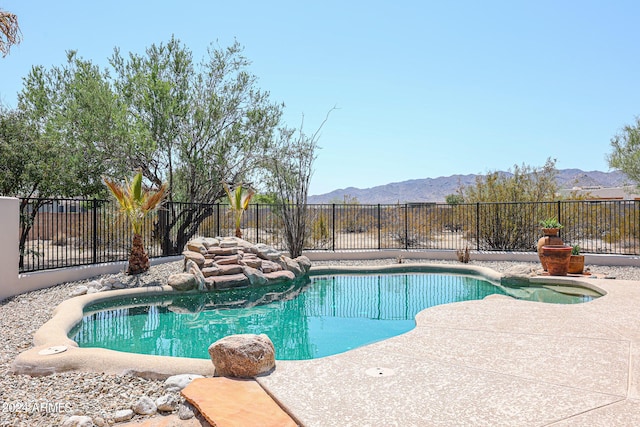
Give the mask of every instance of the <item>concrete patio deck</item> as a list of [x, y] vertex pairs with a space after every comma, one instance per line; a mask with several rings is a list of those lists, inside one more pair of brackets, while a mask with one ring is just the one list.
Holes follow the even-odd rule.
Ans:
[[334, 356], [306, 361], [278, 361], [276, 371], [257, 380], [306, 427], [337, 426], [590, 426], [640, 426], [640, 282], [598, 279], [580, 279], [607, 291], [606, 296], [584, 304], [560, 305], [522, 301], [495, 295], [481, 301], [472, 301], [433, 307], [419, 313], [415, 329], [403, 335]]

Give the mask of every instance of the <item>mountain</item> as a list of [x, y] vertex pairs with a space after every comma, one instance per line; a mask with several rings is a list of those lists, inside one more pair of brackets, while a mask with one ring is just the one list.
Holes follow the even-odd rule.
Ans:
[[[352, 187], [338, 189], [328, 193], [308, 197], [308, 204], [318, 204], [342, 201], [346, 197], [355, 197], [361, 204], [387, 204], [411, 202], [444, 202], [447, 195], [455, 193], [460, 186], [473, 185], [477, 177], [482, 175], [471, 174], [467, 175], [454, 175], [445, 177], [417, 179], [394, 183], [363, 189]], [[586, 172], [579, 169], [558, 170], [557, 182], [561, 189], [570, 189], [574, 187], [602, 187], [607, 188], [627, 185], [631, 182], [622, 172], [618, 171], [609, 172], [591, 171]], [[500, 172], [510, 176], [510, 172]]]

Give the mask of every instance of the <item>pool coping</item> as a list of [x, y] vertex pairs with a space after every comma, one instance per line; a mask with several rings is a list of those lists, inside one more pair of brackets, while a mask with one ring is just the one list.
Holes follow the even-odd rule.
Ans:
[[[168, 293], [175, 294], [194, 294], [198, 291], [179, 292], [167, 285], [113, 290], [71, 297], [61, 303], [54, 309], [52, 318], [35, 332], [33, 341], [34, 346], [18, 355], [11, 366], [14, 373], [34, 375], [43, 375], [72, 370], [80, 370], [118, 374], [132, 374], [150, 378], [164, 378], [174, 375], [185, 373], [204, 375], [215, 375], [215, 370], [210, 360], [204, 359], [149, 355], [122, 352], [99, 348], [80, 348], [67, 334], [82, 320], [84, 307], [96, 303], [128, 296], [154, 296]], [[428, 273], [450, 273], [476, 276], [497, 284], [506, 276], [489, 268], [479, 266], [430, 263], [404, 263], [374, 266], [313, 266], [310, 272], [313, 276], [330, 274], [399, 273], [405, 272]], [[542, 276], [522, 277], [533, 284], [548, 284], [559, 283], [588, 288], [604, 295], [606, 291], [596, 285], [585, 282], [578, 277]], [[58, 352], [46, 350], [65, 347], [64, 351]], [[51, 354], [39, 354], [44, 351]]]

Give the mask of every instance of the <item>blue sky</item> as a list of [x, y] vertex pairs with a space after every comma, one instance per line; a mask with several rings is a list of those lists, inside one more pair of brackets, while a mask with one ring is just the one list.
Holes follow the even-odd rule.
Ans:
[[261, 89], [270, 91], [272, 99], [287, 104], [284, 119], [289, 126], [298, 126], [304, 113], [306, 130], [312, 134], [330, 109], [336, 106], [321, 134], [310, 194], [319, 194], [350, 186], [362, 188], [413, 179], [506, 170], [518, 163], [541, 167], [548, 157], [557, 158], [557, 167], [607, 171], [611, 137], [640, 114], [640, 26], [636, 25], [640, 10], [639, 1], [421, 1], [243, 1], [84, 1], [0, 0], [0, 7], [18, 15], [24, 41], [0, 61], [0, 101], [12, 107], [32, 65], [62, 65], [65, 61], [65, 50], [75, 49], [84, 58], [106, 67], [114, 48], [140, 53], [153, 43], [167, 42], [173, 33], [201, 59], [211, 41], [223, 47], [237, 41], [243, 45]]

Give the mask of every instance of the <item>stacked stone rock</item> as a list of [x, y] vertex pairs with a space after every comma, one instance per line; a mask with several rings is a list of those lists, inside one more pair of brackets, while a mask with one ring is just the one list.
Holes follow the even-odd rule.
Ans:
[[183, 253], [185, 260], [185, 272], [170, 276], [167, 283], [175, 289], [183, 291], [195, 289], [202, 290], [216, 290], [252, 286], [262, 286], [270, 284], [293, 280], [307, 273], [311, 266], [311, 262], [305, 255], [292, 259], [284, 255], [270, 246], [263, 244], [253, 244], [242, 239], [234, 237], [217, 238], [205, 237], [199, 237], [187, 242], [187, 249]]

